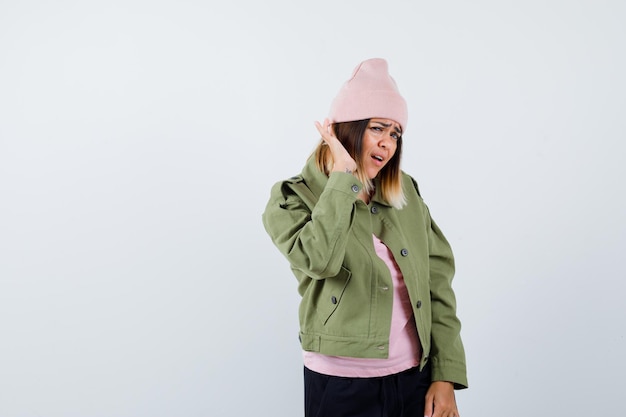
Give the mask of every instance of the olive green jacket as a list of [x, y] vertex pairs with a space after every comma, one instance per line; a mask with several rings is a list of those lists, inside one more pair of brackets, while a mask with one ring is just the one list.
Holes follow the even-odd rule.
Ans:
[[300, 175], [275, 184], [263, 215], [263, 224], [276, 246], [287, 259], [299, 283], [298, 290], [302, 298], [299, 310], [300, 336], [303, 349], [329, 355], [368, 358], [386, 358], [388, 354], [393, 295], [391, 275], [385, 263], [376, 255], [372, 235], [379, 237], [391, 251], [402, 273], [412, 304], [418, 333], [423, 349], [420, 368], [431, 362], [433, 380], [452, 381], [457, 389], [467, 387], [465, 356], [460, 334], [461, 325], [456, 313], [456, 300], [451, 284], [454, 273], [453, 254], [447, 241], [431, 217], [428, 209], [419, 194], [416, 182], [404, 172], [402, 179], [407, 205], [399, 210], [388, 205], [377, 191], [368, 205], [357, 197], [362, 185], [352, 174], [335, 172], [328, 177], [317, 169], [311, 157]]

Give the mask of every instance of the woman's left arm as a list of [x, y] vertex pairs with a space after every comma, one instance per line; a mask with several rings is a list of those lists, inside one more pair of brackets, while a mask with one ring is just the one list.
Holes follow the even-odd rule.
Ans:
[[430, 355], [430, 359], [432, 366], [432, 381], [448, 381], [453, 383], [453, 387], [457, 389], [468, 388], [464, 348], [460, 336], [461, 324], [456, 313], [456, 298], [451, 285], [455, 270], [453, 253], [447, 240], [428, 212], [428, 217], [430, 225], [429, 232], [429, 252], [430, 286], [432, 309], [432, 324], [431, 333], [432, 345]]

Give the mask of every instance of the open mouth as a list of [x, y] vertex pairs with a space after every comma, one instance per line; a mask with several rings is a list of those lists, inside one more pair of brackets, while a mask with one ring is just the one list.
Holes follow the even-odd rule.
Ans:
[[372, 155], [371, 158], [379, 164], [382, 164], [384, 160], [384, 158], [382, 156], [378, 155]]

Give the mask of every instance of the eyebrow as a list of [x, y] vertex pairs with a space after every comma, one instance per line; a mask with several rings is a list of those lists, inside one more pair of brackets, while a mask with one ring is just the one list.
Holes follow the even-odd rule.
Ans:
[[[376, 121], [372, 122], [375, 123], [376, 123], [386, 128], [391, 127], [391, 124], [387, 123], [380, 122]], [[401, 128], [400, 130], [397, 126], [394, 126], [395, 131], [400, 134], [402, 134]]]

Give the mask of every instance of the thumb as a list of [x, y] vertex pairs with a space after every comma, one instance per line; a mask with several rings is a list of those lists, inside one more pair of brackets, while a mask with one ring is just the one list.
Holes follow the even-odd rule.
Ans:
[[430, 417], [433, 415], [434, 407], [434, 400], [433, 396], [429, 393], [426, 394], [425, 400], [424, 417]]

